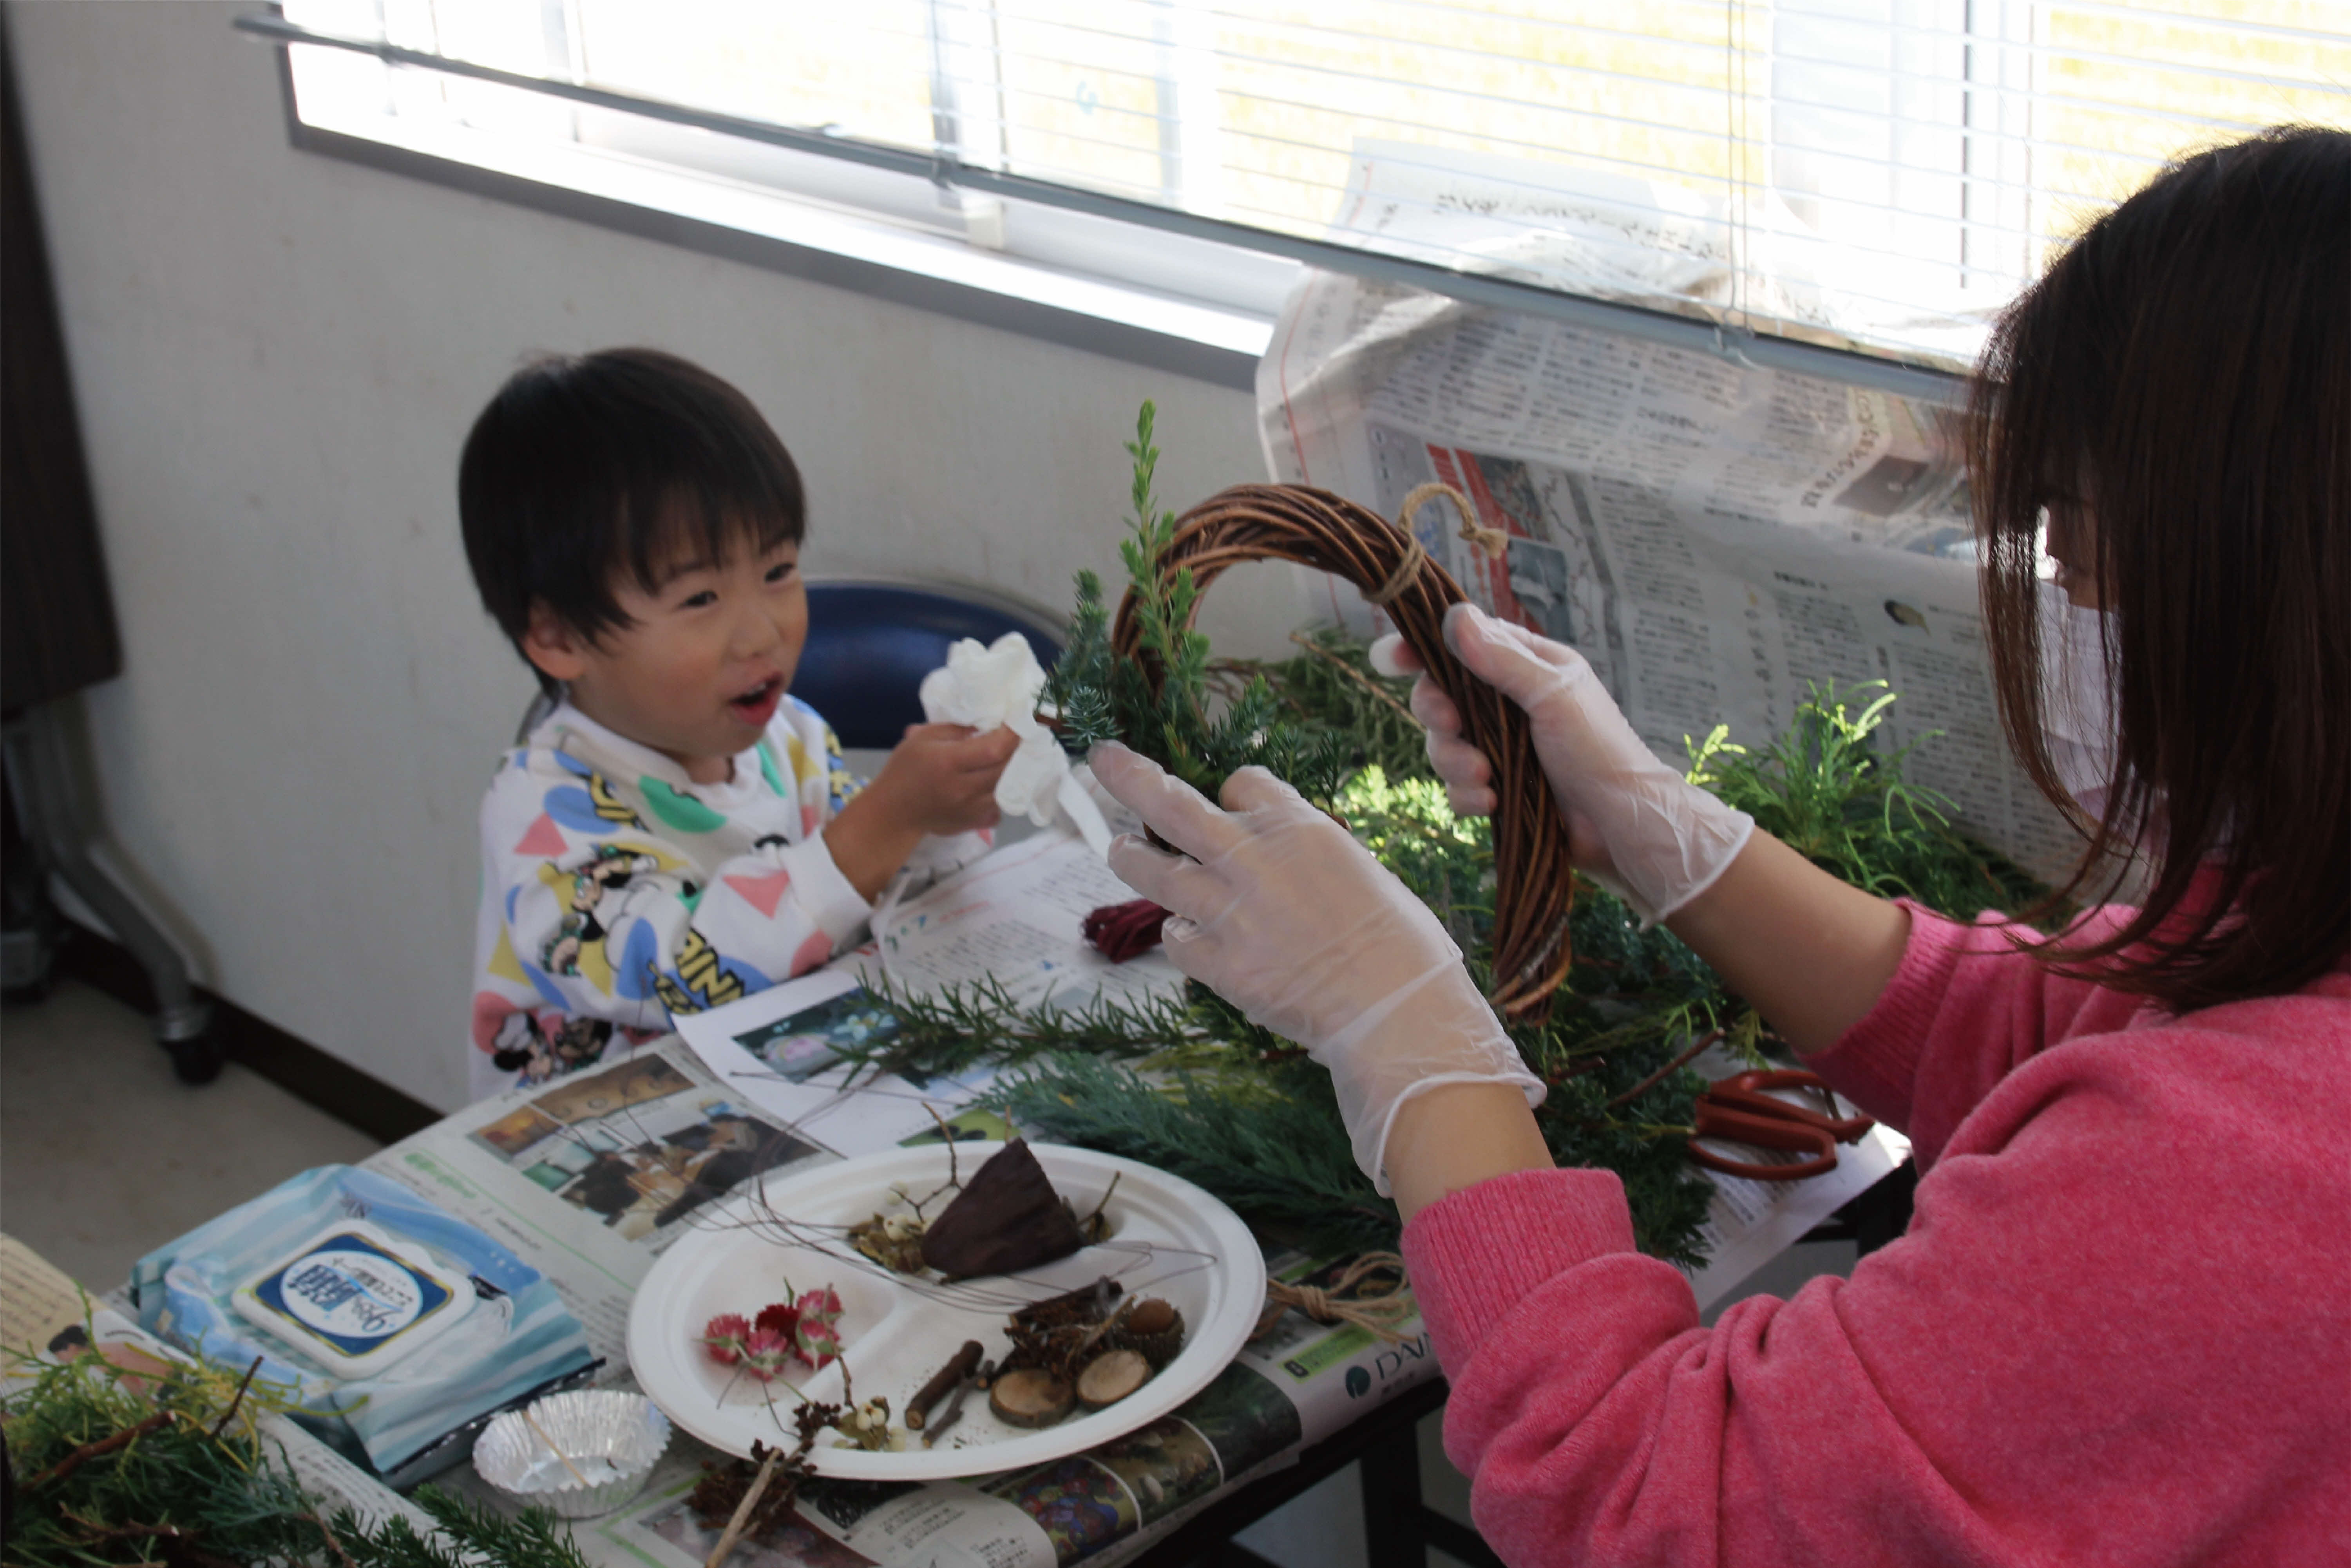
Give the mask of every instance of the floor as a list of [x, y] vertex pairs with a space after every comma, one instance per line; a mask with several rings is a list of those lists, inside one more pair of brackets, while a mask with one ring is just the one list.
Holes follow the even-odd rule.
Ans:
[[[380, 1145], [234, 1063], [212, 1084], [193, 1089], [177, 1082], [144, 1017], [76, 981], [65, 980], [45, 1001], [0, 1010], [0, 1228], [96, 1291], [123, 1282], [137, 1257], [298, 1172], [323, 1164], [358, 1162]], [[1242, 1533], [1238, 1542], [1283, 1568], [1353, 1568], [1365, 1560], [1359, 1474], [1351, 1467]], [[1468, 1483], [1443, 1457], [1434, 1416], [1420, 1430], [1424, 1493], [1429, 1504], [1467, 1522]], [[1785, 1292], [1813, 1273], [1849, 1271], [1852, 1249], [1844, 1245], [1797, 1248], [1749, 1281], [1746, 1290]], [[1452, 1559], [1432, 1552], [1432, 1568], [1452, 1568]]]
[[105, 1291], [125, 1281], [136, 1258], [305, 1168], [366, 1158], [379, 1144], [235, 1063], [211, 1084], [195, 1089], [177, 1082], [144, 1017], [77, 981], [61, 980], [46, 1001], [0, 1009], [0, 1228], [94, 1291]]

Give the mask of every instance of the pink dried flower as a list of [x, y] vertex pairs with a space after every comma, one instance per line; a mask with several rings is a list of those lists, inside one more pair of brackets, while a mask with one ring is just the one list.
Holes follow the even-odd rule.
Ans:
[[755, 1328], [748, 1334], [743, 1345], [744, 1370], [760, 1382], [769, 1381], [783, 1371], [785, 1360], [790, 1353], [790, 1342], [771, 1329]]
[[705, 1345], [712, 1359], [721, 1364], [733, 1365], [738, 1362], [752, 1327], [740, 1314], [726, 1313], [716, 1316], [710, 1320], [700, 1341]]
[[844, 1308], [836, 1290], [827, 1287], [800, 1294], [796, 1305], [795, 1354], [810, 1368], [820, 1370], [841, 1354], [842, 1348], [837, 1324]]
[[768, 1304], [758, 1312], [754, 1324], [758, 1329], [772, 1331], [789, 1340], [793, 1336], [799, 1319], [799, 1310], [787, 1301]]

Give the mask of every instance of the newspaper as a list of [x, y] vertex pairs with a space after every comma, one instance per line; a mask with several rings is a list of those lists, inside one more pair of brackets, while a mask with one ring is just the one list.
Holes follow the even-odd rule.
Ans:
[[[1715, 1188], [1698, 1237], [1708, 1262], [1691, 1277], [1693, 1293], [1702, 1312], [1732, 1293], [1746, 1279], [1902, 1164], [1909, 1155], [1909, 1140], [1882, 1124], [1839, 1150], [1834, 1169], [1820, 1176], [1783, 1183], [1756, 1180], [1709, 1170], [1704, 1172]], [[1749, 1066], [1718, 1046], [1698, 1056], [1691, 1069], [1711, 1082], [1732, 1075]], [[1787, 1157], [1783, 1153], [1748, 1150], [1728, 1143], [1718, 1151], [1731, 1156], [1768, 1162]], [[1826, 1091], [1831, 1116], [1855, 1115], [1856, 1108]]]
[[[895, 983], [922, 993], [987, 979], [1019, 1003], [1081, 1007], [1097, 997], [1126, 1000], [1180, 994], [1185, 977], [1156, 951], [1117, 964], [1083, 942], [1081, 923], [1092, 909], [1132, 901], [1136, 895], [1106, 865], [1102, 852], [1067, 828], [1037, 834], [977, 861], [912, 902], [898, 906], [875, 931], [876, 954], [860, 960], [860, 967], [876, 963]], [[1114, 801], [1103, 797], [1123, 828], [1133, 821]]]
[[[1814, 684], [1886, 680], [1899, 695], [1886, 721], [1893, 746], [1915, 745], [1905, 776], [1947, 797], [1965, 827], [2043, 875], [2071, 862], [2080, 843], [2011, 758], [2001, 732], [1977, 601], [1975, 560], [1954, 405], [1814, 378], [1568, 322], [1516, 315], [1343, 275], [1308, 273], [1291, 294], [1257, 378], [1261, 434], [1275, 479], [1334, 489], [1393, 518], [1408, 491], [1433, 479], [1455, 486], [1509, 543], [1499, 560], [1460, 538], [1449, 507], [1426, 506], [1411, 523], [1416, 536], [1481, 607], [1582, 650], [1640, 736], [1667, 761], [1687, 767], [1687, 744], [1726, 722], [1735, 741], [1777, 737]], [[1333, 580], [1332, 616], [1365, 631], [1380, 627], [1377, 613]]]

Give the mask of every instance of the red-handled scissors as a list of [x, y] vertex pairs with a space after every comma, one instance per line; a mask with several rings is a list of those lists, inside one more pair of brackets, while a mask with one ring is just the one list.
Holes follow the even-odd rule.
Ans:
[[[1836, 1144], [1855, 1142], [1876, 1124], [1868, 1116], [1836, 1118], [1768, 1093], [1773, 1089], [1826, 1089], [1819, 1075], [1802, 1070], [1745, 1071], [1715, 1083], [1697, 1099], [1695, 1131], [1687, 1151], [1691, 1161], [1711, 1170], [1757, 1180], [1789, 1181], [1827, 1173], [1837, 1165]], [[1778, 1164], [1733, 1160], [1701, 1147], [1698, 1140], [1709, 1138], [1812, 1156]]]

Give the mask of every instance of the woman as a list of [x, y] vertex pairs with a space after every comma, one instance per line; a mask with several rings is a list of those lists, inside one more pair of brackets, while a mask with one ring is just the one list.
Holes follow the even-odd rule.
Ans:
[[[2089, 229], [2003, 319], [1977, 382], [1970, 443], [1987, 632], [2009, 737], [2043, 790], [2073, 806], [2092, 841], [2070, 892], [2093, 895], [2109, 849], [2135, 846], [2154, 870], [2144, 908], [2100, 907], [2053, 942], [1989, 917], [1970, 926], [1839, 883], [1655, 759], [1574, 652], [1463, 609], [1445, 627], [1464, 664], [1525, 708], [1580, 865], [1687, 940], [1831, 1083], [1910, 1137], [1923, 1175], [1907, 1237], [1790, 1300], [1743, 1300], [1706, 1331], [1679, 1273], [1636, 1252], [1617, 1178], [1552, 1167], [1528, 1106], [1539, 1092], [1432, 916], [1342, 831], [1260, 770], [1236, 775], [1218, 810], [1123, 747], [1098, 752], [1096, 772], [1189, 860], [1123, 840], [1113, 862], [1136, 889], [1171, 907], [1170, 956], [1329, 1066], [1360, 1160], [1399, 1200], [1411, 1277], [1453, 1389], [1445, 1434], [1487, 1538], [1512, 1563], [2345, 1563], [2351, 1555], [2351, 134], [2284, 131], [2180, 162]], [[1458, 810], [1491, 810], [1488, 761], [1463, 742], [1454, 707], [1425, 679], [1414, 698]], [[2035, 579], [2043, 520], [2066, 605]]]

